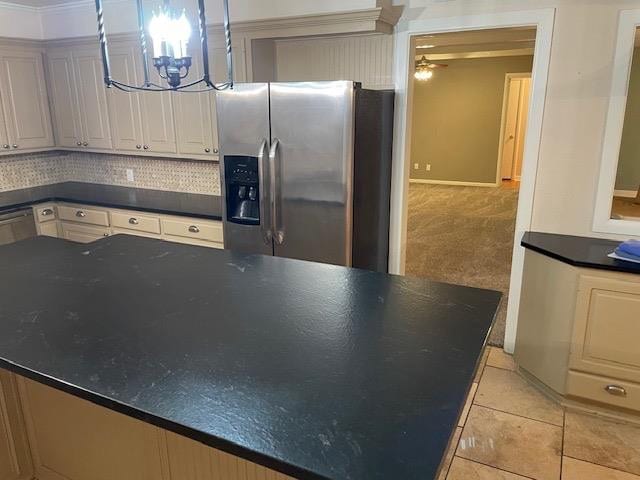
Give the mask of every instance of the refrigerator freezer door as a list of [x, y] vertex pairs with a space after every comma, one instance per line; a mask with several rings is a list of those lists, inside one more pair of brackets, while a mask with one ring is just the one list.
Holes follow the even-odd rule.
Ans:
[[354, 104], [355, 84], [348, 81], [331, 82], [270, 83], [271, 118], [271, 143], [270, 160], [274, 170], [272, 178], [273, 191], [274, 255], [349, 266], [352, 259], [352, 196], [354, 125]]
[[[220, 167], [222, 194], [225, 200], [223, 220], [224, 228], [224, 243], [226, 248], [245, 253], [273, 254], [273, 243], [270, 237], [271, 219], [269, 192], [268, 151], [270, 134], [269, 117], [269, 86], [265, 83], [260, 84], [235, 84], [233, 90], [216, 92], [216, 106], [221, 163]], [[260, 200], [258, 224], [243, 224], [233, 220], [236, 212], [229, 210], [237, 207], [238, 202], [232, 202], [231, 195], [249, 194], [244, 191], [249, 191], [252, 187], [243, 188], [225, 172], [240, 168], [249, 168], [257, 162], [259, 182], [257, 196]], [[242, 157], [246, 157], [246, 163], [241, 163]], [[235, 199], [246, 203], [245, 199]]]

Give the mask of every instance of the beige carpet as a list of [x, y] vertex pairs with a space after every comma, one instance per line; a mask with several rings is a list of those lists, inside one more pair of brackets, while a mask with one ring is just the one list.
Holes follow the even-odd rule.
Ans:
[[505, 294], [490, 340], [491, 345], [503, 346], [506, 314], [506, 298], [508, 291], [518, 194], [518, 189], [510, 186], [498, 188], [416, 184], [410, 184], [406, 274], [451, 283], [498, 290]]

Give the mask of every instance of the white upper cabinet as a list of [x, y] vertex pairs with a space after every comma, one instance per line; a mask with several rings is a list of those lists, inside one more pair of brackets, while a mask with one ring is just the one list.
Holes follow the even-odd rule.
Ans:
[[[138, 150], [159, 153], [176, 153], [176, 144], [171, 96], [168, 92], [124, 92], [112, 87], [108, 93], [109, 101], [109, 108], [114, 146], [118, 150]], [[112, 77], [130, 85], [139, 86], [143, 83], [143, 68], [138, 44], [114, 44], [110, 49], [110, 61]], [[161, 80], [153, 67], [149, 67], [150, 80], [158, 85]]]
[[53, 116], [56, 135], [56, 145], [63, 147], [82, 147], [82, 134], [80, 114], [78, 104], [73, 68], [73, 61], [71, 53], [68, 49], [56, 49], [48, 52], [49, 93], [53, 109]]
[[103, 80], [103, 72], [101, 59], [96, 44], [96, 48], [73, 48], [72, 53], [76, 85], [82, 130], [82, 146], [94, 149], [112, 149], [112, 144], [109, 125], [106, 90]]
[[1, 91], [0, 93], [0, 153], [4, 153], [10, 150], [11, 146], [9, 143], [8, 134], [6, 128], [6, 126], [2, 112], [2, 102]]
[[10, 50], [0, 50], [0, 94], [2, 101], [5, 135], [3, 146], [9, 144], [11, 150], [34, 149], [54, 146], [53, 135], [50, 120], [50, 115], [46, 92], [42, 53], [38, 50], [34, 51], [15, 48]]

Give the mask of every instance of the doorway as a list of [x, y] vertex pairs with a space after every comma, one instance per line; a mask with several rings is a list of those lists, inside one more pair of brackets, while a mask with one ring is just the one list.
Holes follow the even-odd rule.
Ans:
[[528, 115], [531, 83], [531, 73], [508, 73], [505, 77], [505, 82], [500, 141], [501, 148], [499, 160], [501, 179], [519, 182], [521, 178], [522, 163], [524, 154], [524, 146]]
[[504, 346], [504, 341], [520, 181], [523, 161], [536, 33], [535, 27], [511, 27], [505, 28], [435, 34], [415, 37], [413, 44], [415, 68], [411, 106], [410, 179], [408, 193], [407, 236], [405, 273], [409, 275], [456, 284], [502, 291], [504, 298], [490, 340], [491, 345]]

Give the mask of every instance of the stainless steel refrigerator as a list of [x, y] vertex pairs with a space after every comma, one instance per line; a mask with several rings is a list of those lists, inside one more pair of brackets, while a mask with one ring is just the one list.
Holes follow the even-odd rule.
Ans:
[[349, 81], [326, 82], [266, 83], [235, 84], [233, 89], [216, 93], [221, 165], [221, 182], [224, 199], [224, 248], [242, 252], [281, 256], [387, 272], [394, 92], [362, 89], [359, 84]]

